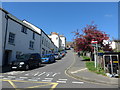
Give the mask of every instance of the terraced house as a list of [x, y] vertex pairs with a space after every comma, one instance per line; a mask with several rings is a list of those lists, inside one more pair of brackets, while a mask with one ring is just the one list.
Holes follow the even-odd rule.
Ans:
[[0, 40], [1, 43], [2, 41], [2, 45], [0, 47], [0, 56], [1, 54], [0, 62], [0, 66], [7, 65], [12, 61], [16, 60], [17, 56], [21, 55], [19, 54], [28, 53], [40, 53], [42, 56], [43, 52], [44, 54], [49, 53], [54, 50], [55, 51], [59, 50], [57, 48], [45, 32], [41, 29], [39, 29], [39, 28], [24, 20], [20, 20], [5, 10], [1, 8], [0, 9], [0, 14], [2, 17], [0, 18], [2, 22], [2, 26], [1, 30], [2, 32], [0, 36], [2, 36], [2, 40]]

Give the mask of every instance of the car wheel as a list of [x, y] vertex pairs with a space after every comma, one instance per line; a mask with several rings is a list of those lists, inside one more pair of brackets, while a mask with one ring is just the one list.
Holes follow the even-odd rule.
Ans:
[[29, 65], [26, 65], [25, 68], [25, 70], [29, 70]]

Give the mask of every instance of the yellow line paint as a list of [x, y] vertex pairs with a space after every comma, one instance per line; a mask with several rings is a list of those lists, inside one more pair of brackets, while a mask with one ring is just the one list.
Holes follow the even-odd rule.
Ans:
[[1, 79], [0, 80], [5, 81], [10, 81], [19, 82], [23, 82], [36, 83], [48, 83], [53, 84], [50, 82], [45, 82], [33, 81], [28, 81], [16, 80], [9, 80], [5, 79], [7, 80]]
[[52, 88], [48, 90], [54, 90], [58, 84], [59, 83], [51, 83], [54, 85], [51, 87]]
[[[51, 90], [55, 90], [53, 89], [57, 87], [56, 86], [59, 84], [57, 83], [46, 82], [42, 82], [32, 81], [27, 81], [15, 80], [8, 80], [0, 79], [0, 80], [4, 81], [8, 81], [14, 88], [18, 88], [17, 87], [13, 82], [23, 82], [36, 83], [49, 83], [45, 85], [31, 86], [33, 87], [26, 87], [26, 89], [29, 88], [34, 88], [46, 86], [50, 85], [54, 85], [49, 89]], [[15, 90], [19, 90], [21, 89], [17, 89]]]
[[25, 87], [28, 88], [34, 88], [47, 86], [52, 84], [47, 84], [45, 85], [41, 85], [29, 87]]
[[12, 81], [8, 80], [8, 82], [14, 87], [12, 88], [17, 88], [17, 87]]

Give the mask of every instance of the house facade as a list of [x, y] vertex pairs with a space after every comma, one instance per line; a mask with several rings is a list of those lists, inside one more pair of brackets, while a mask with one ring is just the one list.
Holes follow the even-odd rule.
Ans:
[[60, 49], [61, 47], [61, 42], [62, 42], [60, 38], [58, 33], [54, 32], [50, 32], [52, 33], [49, 35], [48, 35], [56, 46]]
[[56, 45], [54, 45], [54, 43], [52, 41], [45, 32], [41, 29], [37, 27], [29, 22], [25, 20], [23, 20], [23, 22], [29, 25], [33, 28], [35, 28], [33, 29], [41, 35], [40, 42], [41, 54], [40, 52], [41, 56], [43, 56], [41, 55], [52, 53], [52, 50], [54, 52], [58, 51], [58, 47], [57, 49]]
[[55, 44], [54, 46], [54, 43], [52, 41], [44, 31], [42, 31], [41, 40], [41, 46], [42, 44], [41, 48], [42, 52], [41, 55], [52, 53], [56, 52], [57, 50], [58, 52], [58, 48], [57, 48]]
[[61, 49], [65, 49], [66, 45], [66, 37], [62, 35], [60, 35], [61, 43]]
[[[41, 30], [35, 26], [31, 24], [30, 26], [27, 22], [23, 21], [20, 20], [11, 14], [4, 10], [5, 9], [0, 8], [0, 13], [2, 16], [2, 18], [0, 18], [2, 22], [2, 30], [1, 30], [2, 32], [0, 36], [2, 36], [2, 40], [0, 40], [0, 42], [2, 42], [1, 46], [0, 47], [0, 51], [1, 49], [0, 54], [1, 56], [0, 63], [1, 61], [0, 66], [7, 65], [12, 61], [16, 60], [19, 55], [25, 53], [40, 53], [42, 55], [43, 52], [45, 52], [45, 54], [49, 52], [50, 52], [51, 48], [52, 48], [57, 51], [57, 48], [51, 40], [47, 35], [48, 34], [45, 34], [43, 30]], [[44, 44], [42, 42], [43, 40]]]
[[52, 34], [48, 35], [56, 46], [60, 49], [65, 49], [66, 45], [66, 37], [62, 35], [59, 35], [59, 34], [55, 32], [51, 32], [51, 33]]

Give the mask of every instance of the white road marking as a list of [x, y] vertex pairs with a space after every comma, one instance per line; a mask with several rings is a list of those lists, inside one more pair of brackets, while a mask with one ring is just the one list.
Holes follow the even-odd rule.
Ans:
[[7, 76], [10, 78], [17, 78], [14, 76]]
[[53, 80], [41, 80], [47, 82], [51, 82]]
[[36, 76], [40, 73], [38, 71], [36, 74], [33, 75]]
[[5, 73], [9, 75], [9, 74], [11, 75], [15, 75], [26, 72], [24, 71], [13, 71], [11, 72]]
[[66, 83], [66, 81], [56, 81], [59, 83]]
[[72, 74], [75, 73], [86, 70], [88, 69], [86, 68], [78, 70], [77, 70], [73, 72], [71, 72]]
[[71, 82], [73, 83], [77, 84], [75, 83], [79, 84], [83, 84], [85, 82]]
[[4, 79], [8, 79], [9, 81], [9, 78], [2, 78]]
[[38, 75], [39, 76], [40, 76], [46, 73], [44, 72]]
[[17, 80], [23, 80], [25, 79], [19, 78], [14, 79]]
[[25, 74], [25, 76], [28, 76], [30, 74]]
[[58, 74], [56, 73], [51, 76], [53, 77]]
[[54, 78], [46, 78], [44, 79], [52, 80]]
[[58, 80], [63, 80], [67, 81], [67, 79], [60, 79]]
[[4, 77], [5, 76], [0, 76], [0, 77]]
[[59, 74], [61, 73], [56, 73], [51, 76], [53, 77], [58, 74]]
[[50, 74], [45, 75], [48, 77]]
[[30, 81], [37, 81], [39, 80], [31, 79], [27, 79]]
[[29, 77], [21, 77], [19, 78], [27, 79]]

